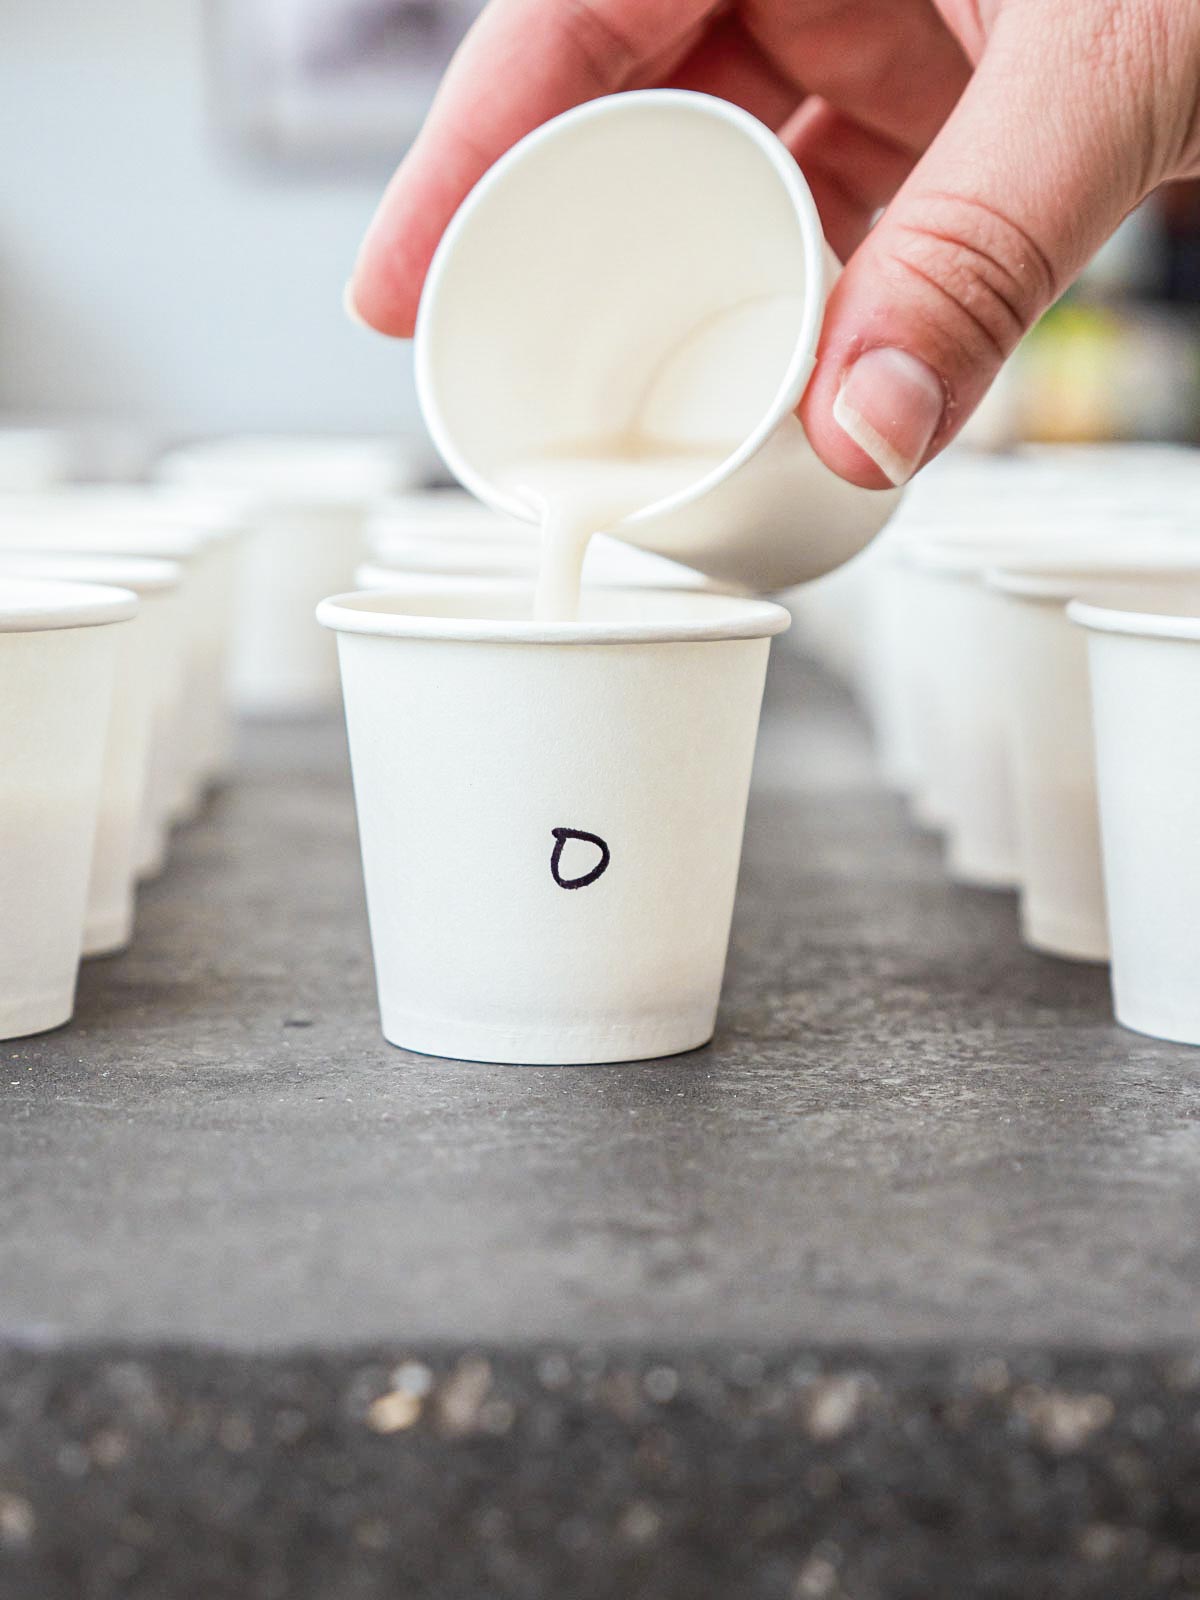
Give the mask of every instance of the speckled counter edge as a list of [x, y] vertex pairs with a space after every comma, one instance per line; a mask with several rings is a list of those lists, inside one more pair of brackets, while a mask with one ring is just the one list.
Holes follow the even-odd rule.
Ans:
[[0, 1597], [4, 1600], [293, 1600], [424, 1596], [460, 1600], [942, 1600], [1119, 1600], [1200, 1595], [1200, 1352], [1099, 1356], [1074, 1353], [711, 1349], [396, 1347], [254, 1355], [166, 1347], [0, 1348]]

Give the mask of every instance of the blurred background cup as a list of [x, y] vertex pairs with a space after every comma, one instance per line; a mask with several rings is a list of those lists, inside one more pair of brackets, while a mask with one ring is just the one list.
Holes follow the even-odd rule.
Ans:
[[1166, 545], [1129, 539], [1116, 544], [1099, 541], [1072, 554], [1051, 542], [987, 577], [989, 586], [1000, 598], [996, 637], [997, 666], [1007, 690], [1007, 720], [1021, 869], [1021, 922], [1023, 938], [1031, 947], [1068, 960], [1106, 961], [1110, 951], [1100, 840], [1086, 637], [1066, 617], [1071, 600], [1135, 609], [1141, 605], [1200, 609], [1200, 538]]
[[533, 520], [537, 509], [504, 483], [507, 471], [523, 462], [634, 438], [697, 460], [696, 481], [621, 521], [619, 537], [704, 571], [719, 581], [768, 591], [815, 577], [852, 557], [888, 519], [899, 494], [862, 491], [834, 475], [812, 451], [795, 411], [813, 366], [827, 294], [839, 268], [823, 237], [813, 198], [791, 155], [761, 122], [727, 102], [703, 95], [665, 90], [619, 94], [592, 101], [541, 126], [496, 163], [463, 202], [435, 255], [421, 299], [415, 342], [416, 380], [425, 422], [451, 473], [481, 501], [513, 517]]
[[1117, 1021], [1138, 1032], [1187, 1044], [1200, 1044], [1200, 777], [1200, 616], [1174, 613], [1129, 612], [1072, 601], [1068, 616], [1087, 631], [1104, 865], [1111, 944], [1113, 991]]
[[182, 570], [175, 563], [127, 557], [0, 549], [0, 577], [36, 578], [119, 587], [135, 594], [139, 602], [136, 617], [119, 631], [111, 710], [106, 737], [94, 850], [88, 892], [82, 952], [85, 957], [112, 954], [126, 947], [132, 937], [140, 834], [150, 797], [158, 688], [164, 676], [172, 675], [176, 644], [171, 623]]
[[122, 629], [137, 613], [137, 597], [125, 589], [0, 576], [0, 886], [5, 915], [0, 924], [0, 1038], [13, 1038], [54, 1028], [70, 1019], [82, 946], [117, 655]]
[[996, 648], [997, 602], [981, 580], [1003, 541], [929, 540], [913, 543], [908, 552], [916, 601], [912, 618], [924, 653], [917, 685], [924, 738], [921, 756], [926, 812], [946, 833], [946, 867], [953, 878], [976, 887], [1014, 888], [1020, 880], [1010, 758], [1003, 707], [1006, 688]]
[[235, 517], [219, 517], [213, 503], [202, 509], [192, 501], [185, 505], [150, 491], [129, 490], [114, 494], [72, 490], [45, 500], [0, 500], [0, 548], [53, 550], [96, 555], [118, 555], [175, 561], [183, 569], [178, 598], [181, 658], [178, 684], [165, 680], [159, 685], [163, 701], [176, 700], [178, 708], [168, 735], [166, 705], [162, 712], [163, 735], [175, 748], [161, 759], [170, 769], [164, 815], [151, 836], [144, 839], [140, 870], [151, 877], [163, 866], [166, 827], [194, 816], [208, 788], [221, 777], [231, 744], [227, 654], [233, 592], [230, 556], [239, 525]]
[[577, 623], [531, 622], [528, 592], [500, 596], [494, 586], [472, 595], [457, 585], [441, 593], [352, 594], [323, 602], [317, 615], [337, 633], [384, 1035], [403, 1048], [462, 1059], [559, 1064], [642, 1059], [689, 1050], [711, 1038], [723, 971], [770, 636], [788, 626], [787, 612], [769, 603], [675, 591], [586, 591]]
[[173, 450], [161, 458], [157, 470], [159, 480], [178, 489], [217, 491], [240, 496], [247, 531], [237, 574], [231, 673], [233, 703], [239, 711], [252, 714], [308, 714], [332, 707], [337, 701], [336, 654], [330, 640], [312, 623], [313, 611], [320, 598], [347, 585], [367, 552], [366, 521], [374, 501], [405, 486], [412, 470], [397, 442], [356, 439], [264, 437], [213, 440]]

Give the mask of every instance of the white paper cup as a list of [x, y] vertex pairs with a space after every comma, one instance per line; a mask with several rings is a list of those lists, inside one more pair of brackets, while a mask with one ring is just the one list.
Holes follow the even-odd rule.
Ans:
[[529, 621], [530, 596], [466, 595], [456, 587], [442, 596], [357, 594], [325, 601], [318, 619], [337, 631], [383, 1030], [390, 1042], [425, 1053], [463, 1059], [558, 1064], [642, 1059], [689, 1050], [711, 1038], [725, 958], [769, 637], [787, 626], [787, 612], [769, 603], [665, 591], [588, 591], [577, 623]]
[[925, 651], [917, 681], [926, 703], [921, 754], [926, 812], [946, 829], [946, 868], [955, 880], [980, 888], [1013, 888], [1020, 880], [1011, 772], [1004, 709], [1004, 683], [995, 648], [997, 598], [980, 581], [989, 562], [984, 548], [927, 542], [911, 549], [918, 611], [914, 619]]
[[1200, 1044], [1200, 737], [1200, 617], [1117, 611], [1074, 602], [1067, 614], [1087, 629], [1104, 865], [1112, 955], [1112, 980], [1117, 1021], [1137, 1032], [1188, 1044]]
[[1067, 620], [1066, 606], [1073, 599], [1123, 607], [1170, 605], [1172, 597], [1185, 609], [1200, 608], [1200, 542], [1189, 555], [1185, 549], [1153, 551], [1129, 546], [1106, 548], [1101, 542], [1071, 561], [1050, 549], [1031, 553], [1025, 564], [989, 574], [988, 583], [1001, 599], [997, 625], [997, 661], [1007, 688], [1007, 712], [1021, 874], [1021, 921], [1023, 938], [1031, 947], [1062, 958], [1097, 962], [1109, 959], [1109, 937], [1102, 868], [1086, 637]]
[[331, 641], [313, 624], [313, 609], [323, 596], [349, 585], [356, 565], [368, 555], [364, 524], [371, 503], [408, 483], [411, 471], [399, 444], [365, 438], [246, 437], [206, 441], [170, 452], [158, 463], [159, 480], [180, 489], [217, 491], [242, 496], [248, 532], [240, 553], [232, 636], [232, 697], [236, 710], [253, 715], [306, 715], [335, 705], [338, 695], [336, 652]]
[[88, 893], [83, 943], [83, 956], [107, 955], [127, 947], [133, 932], [138, 847], [148, 802], [158, 684], [177, 672], [178, 636], [174, 624], [174, 604], [182, 572], [177, 564], [137, 558], [0, 550], [0, 580], [16, 577], [96, 584], [128, 590], [139, 598], [138, 615], [119, 631], [111, 711], [105, 748], [94, 853]]
[[71, 1017], [82, 941], [120, 628], [137, 614], [137, 598], [128, 590], [0, 577], [0, 901], [7, 913], [0, 924], [0, 1038], [13, 1038], [57, 1027]]
[[460, 489], [423, 490], [388, 496], [374, 504], [367, 518], [365, 532], [367, 543], [373, 555], [386, 557], [393, 545], [404, 547], [413, 542], [467, 543], [472, 544], [514, 541], [526, 545], [536, 542], [536, 531], [528, 524], [500, 514]]
[[79, 446], [77, 436], [65, 429], [50, 427], [0, 427], [0, 493], [38, 491], [64, 483], [71, 477], [75, 469]]
[[881, 557], [872, 562], [866, 599], [864, 628], [873, 642], [864, 666], [863, 698], [872, 730], [877, 763], [882, 780], [889, 789], [911, 798], [922, 789], [921, 730], [918, 725], [917, 686], [919, 639], [914, 630], [911, 595], [912, 576], [895, 541], [884, 535], [880, 539]]
[[470, 193], [447, 228], [426, 280], [416, 324], [415, 370], [422, 411], [434, 442], [455, 477], [480, 500], [511, 516], [534, 521], [538, 510], [507, 485], [506, 472], [520, 462], [592, 443], [639, 436], [719, 463], [698, 465], [696, 481], [605, 530], [734, 585], [772, 591], [816, 577], [855, 555], [887, 520], [899, 496], [852, 487], [822, 464], [795, 413], [811, 372], [829, 290], [840, 268], [825, 242], [812, 195], [789, 151], [761, 122], [723, 99], [681, 91], [651, 90], [598, 98], [542, 125], [501, 158]]
[[218, 778], [218, 750], [228, 747], [226, 664], [220, 653], [228, 631], [228, 565], [236, 534], [236, 523], [196, 525], [189, 519], [196, 507], [167, 509], [151, 495], [131, 494], [127, 491], [71, 493], [40, 500], [0, 499], [0, 548], [54, 550], [174, 561], [184, 569], [177, 599], [181, 654], [178, 681], [166, 675], [161, 681], [152, 790], [161, 800], [161, 814], [145, 829], [139, 853], [140, 875], [151, 878], [163, 867], [169, 825], [196, 814], [206, 789]]

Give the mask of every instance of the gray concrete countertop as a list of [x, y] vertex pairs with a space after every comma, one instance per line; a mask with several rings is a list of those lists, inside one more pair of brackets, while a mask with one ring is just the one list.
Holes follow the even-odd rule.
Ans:
[[[407, 1056], [379, 1037], [343, 740], [334, 722], [247, 729], [238, 779], [179, 839], [168, 875], [144, 893], [135, 948], [84, 970], [75, 1024], [44, 1038], [0, 1045], [0, 1595], [481, 1595], [833, 1597], [1200, 1594], [1198, 1459], [1200, 1288], [1200, 1053], [1131, 1035], [1112, 1024], [1105, 971], [1042, 959], [1021, 949], [1012, 897], [952, 887], [934, 845], [872, 781], [862, 732], [834, 688], [776, 650], [719, 1033], [710, 1049], [656, 1064], [567, 1069], [478, 1066]], [[654, 1450], [690, 1464], [655, 1480]], [[453, 1529], [453, 1560], [432, 1535]]]

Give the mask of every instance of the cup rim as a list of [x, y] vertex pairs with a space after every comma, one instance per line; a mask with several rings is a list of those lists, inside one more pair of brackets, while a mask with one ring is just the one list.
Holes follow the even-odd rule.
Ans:
[[138, 612], [137, 594], [123, 587], [5, 576], [0, 573], [0, 633], [27, 633], [95, 626], [130, 620]]
[[[429, 588], [406, 594], [402, 585], [393, 590], [348, 592], [323, 600], [316, 611], [318, 623], [336, 632], [400, 638], [482, 643], [580, 645], [692, 642], [768, 638], [790, 627], [790, 613], [774, 602], [686, 590], [600, 589], [586, 591], [594, 604], [620, 597], [636, 598], [643, 612], [665, 607], [667, 616], [566, 621], [423, 613], [420, 606], [440, 599], [463, 605], [473, 598], [482, 604], [502, 593], [513, 597], [530, 594], [529, 585], [480, 584], [471, 588], [451, 583], [439, 589]], [[687, 616], [677, 614], [682, 601], [696, 614]]]
[[249, 510], [244, 498], [203, 490], [192, 490], [156, 483], [133, 485], [117, 483], [69, 483], [38, 491], [0, 492], [0, 526], [23, 521], [67, 524], [89, 522], [138, 530], [149, 527], [188, 538], [195, 543], [217, 543], [237, 538], [245, 531]]
[[[315, 434], [222, 434], [178, 444], [160, 455], [154, 474], [158, 488], [183, 494], [218, 494], [239, 500], [247, 517], [278, 507], [330, 512], [359, 511], [379, 499], [414, 487], [414, 466], [399, 437]], [[326, 470], [295, 484], [298, 469], [309, 472], [315, 462]]]
[[1200, 617], [1168, 612], [1159, 613], [1099, 605], [1074, 599], [1068, 604], [1067, 615], [1071, 622], [1091, 632], [1195, 642], [1200, 642]]
[[1199, 540], [1190, 557], [1181, 549], [1149, 549], [1141, 553], [1128, 548], [1129, 561], [1060, 561], [1043, 568], [1032, 562], [998, 563], [984, 573], [984, 582], [994, 591], [1020, 598], [1051, 601], [1076, 599], [1088, 584], [1112, 581], [1135, 583], [1143, 580], [1148, 583], [1174, 579], [1200, 578], [1200, 544]]
[[127, 521], [117, 516], [89, 517], [75, 512], [67, 516], [11, 517], [0, 505], [0, 550], [51, 551], [89, 556], [102, 554], [132, 559], [165, 560], [185, 567], [221, 544], [225, 535], [211, 535], [203, 529], [178, 524], [161, 524], [149, 521]]
[[772, 405], [736, 449], [694, 483], [641, 509], [615, 525], [633, 527], [667, 514], [698, 499], [731, 476], [760, 450], [782, 421], [797, 408], [812, 372], [825, 308], [826, 242], [813, 194], [796, 161], [774, 132], [752, 115], [728, 101], [695, 91], [676, 89], [644, 89], [601, 96], [549, 119], [512, 146], [480, 179], [459, 206], [434, 253], [419, 302], [414, 333], [414, 376], [421, 414], [436, 449], [459, 483], [486, 505], [527, 522], [538, 520], [531, 506], [478, 473], [457, 448], [442, 420], [430, 353], [430, 328], [442, 280], [456, 243], [483, 198], [521, 162], [566, 127], [607, 116], [677, 105], [726, 123], [748, 137], [769, 160], [792, 203], [800, 229], [808, 286], [799, 332]]
[[177, 589], [184, 575], [178, 561], [150, 557], [124, 556], [118, 553], [87, 552], [29, 547], [11, 547], [0, 545], [0, 577], [95, 585], [128, 589], [136, 595], [165, 593]]
[[964, 538], [925, 536], [908, 541], [903, 552], [910, 565], [917, 570], [950, 576], [989, 576], [993, 573], [1040, 575], [1070, 574], [1082, 579], [1196, 570], [1200, 572], [1200, 540], [1184, 535], [1160, 534], [1145, 541], [1059, 532], [1043, 538], [1036, 531], [1023, 529], [1019, 534]]

